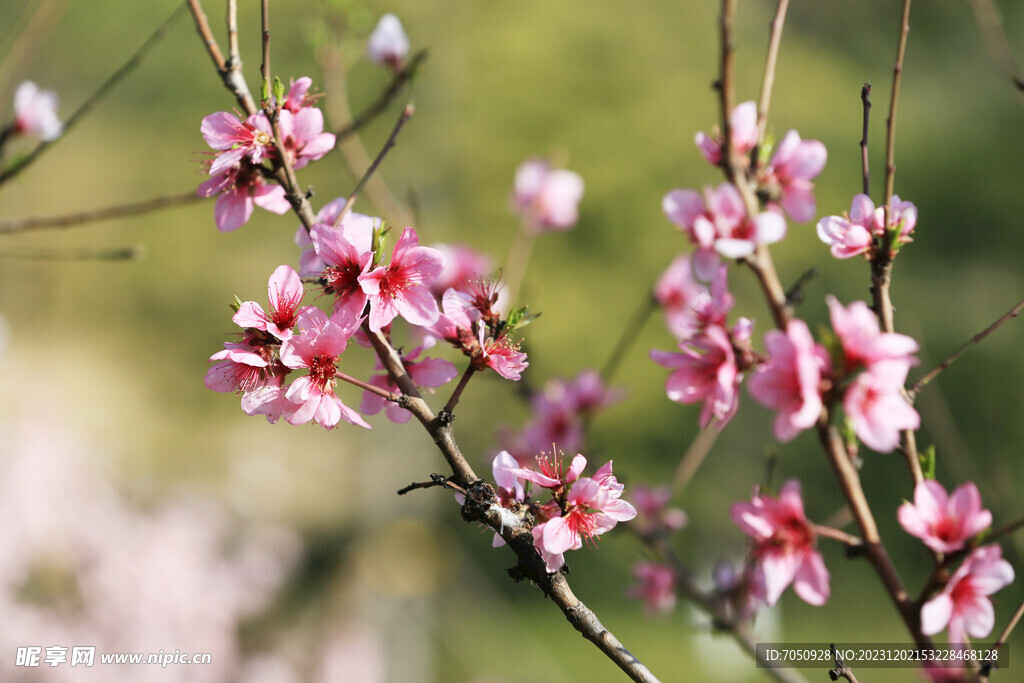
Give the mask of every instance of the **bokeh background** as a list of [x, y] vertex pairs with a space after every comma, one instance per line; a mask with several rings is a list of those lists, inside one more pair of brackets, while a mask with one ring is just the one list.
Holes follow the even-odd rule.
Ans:
[[[264, 302], [268, 274], [281, 263], [296, 263], [295, 220], [260, 211], [237, 233], [218, 233], [209, 201], [136, 218], [0, 237], [0, 313], [4, 320], [0, 378], [0, 676], [5, 680], [92, 680], [76, 669], [14, 670], [16, 646], [95, 644], [103, 651], [212, 651], [213, 666], [155, 671], [99, 666], [96, 680], [325, 681], [619, 680], [619, 672], [576, 634], [538, 591], [506, 578], [512, 555], [490, 547], [490, 534], [462, 523], [450, 498], [433, 490], [396, 498], [395, 490], [444, 466], [422, 429], [373, 419], [373, 431], [273, 425], [241, 413], [237, 399], [203, 388], [206, 360], [233, 331], [228, 305], [235, 296]], [[659, 210], [667, 190], [721, 182], [691, 142], [716, 122], [717, 3], [593, 0], [494, 2], [294, 0], [272, 4], [273, 71], [284, 79], [310, 74], [319, 90], [338, 92], [338, 78], [325, 83], [318, 54], [340, 54], [352, 110], [361, 111], [388, 84], [388, 73], [361, 57], [366, 36], [384, 11], [399, 14], [414, 46], [431, 52], [409, 94], [417, 110], [379, 174], [400, 202], [415, 204], [422, 241], [468, 243], [501, 263], [519, 225], [507, 208], [514, 168], [529, 155], [552, 155], [583, 176], [587, 188], [576, 229], [538, 239], [519, 299], [544, 315], [526, 329], [529, 386], [603, 364], [623, 327], [674, 255], [689, 248]], [[898, 328], [921, 341], [921, 374], [1021, 299], [1023, 108], [1005, 75], [991, 61], [967, 2], [915, 5], [899, 113], [896, 189], [921, 211], [915, 240], [898, 258], [893, 291]], [[0, 217], [62, 214], [186, 191], [203, 180], [200, 118], [232, 105], [185, 15], [162, 43], [78, 127], [18, 179], [0, 188]], [[860, 85], [874, 82], [871, 146], [874, 198], [881, 197], [885, 117], [897, 34], [899, 2], [793, 3], [787, 23], [769, 122], [777, 137], [792, 128], [827, 145], [829, 162], [816, 184], [820, 215], [842, 213], [859, 187]], [[940, 481], [948, 485], [974, 479], [999, 525], [1021, 517], [1023, 328], [1013, 321], [967, 355], [920, 396], [921, 445], [937, 444]], [[16, 83], [28, 78], [59, 93], [65, 118], [175, 9], [175, 0], [0, 1], [0, 90], [5, 122]], [[813, 433], [782, 446], [772, 445], [769, 414], [744, 394], [740, 411], [677, 502], [690, 516], [676, 548], [705, 582], [715, 559], [742, 557], [746, 546], [727, 509], [765, 478], [767, 454], [775, 455], [774, 482], [800, 477], [810, 517], [824, 521], [842, 501]], [[662, 680], [767, 680], [706, 619], [682, 603], [673, 614], [650, 619], [626, 593], [642, 548], [628, 533], [614, 533], [570, 559], [575, 591]], [[696, 433], [697, 408], [670, 403], [662, 392], [666, 371], [647, 360], [648, 348], [671, 348], [672, 339], [657, 315], [645, 324], [616, 377], [629, 398], [594, 420], [588, 454], [595, 463], [611, 458], [626, 485], [667, 482]], [[821, 541], [834, 584], [830, 604], [813, 609], [789, 593], [757, 622], [761, 639], [781, 641], [905, 641], [898, 619], [866, 563], [844, 559], [841, 547]], [[825, 321], [827, 292], [846, 302], [869, 297], [866, 264], [833, 261], [809, 225], [794, 225], [773, 252], [784, 282], [817, 265], [800, 313], [814, 326]], [[457, 437], [479, 472], [488, 472], [500, 427], [518, 428], [529, 414], [513, 385], [483, 375], [472, 382], [458, 410]], [[895, 509], [912, 491], [899, 456], [866, 453], [862, 472], [881, 530], [908, 585], [916, 592], [930, 573], [928, 554], [896, 526]], [[757, 98], [773, 3], [741, 1], [737, 30], [738, 101]], [[334, 152], [299, 174], [316, 192], [314, 206], [350, 192], [355, 181]], [[145, 258], [125, 263], [24, 258], [27, 253], [144, 245]], [[758, 340], [770, 321], [750, 274], [739, 267], [730, 275], [740, 314], [755, 318]], [[254, 3], [241, 3], [242, 51], [251, 88], [258, 93], [259, 19]], [[1007, 37], [1024, 54], [1024, 12], [1018, 3], [1001, 2]], [[404, 97], [362, 134], [371, 155], [386, 137]], [[1024, 595], [1020, 581], [995, 596], [998, 631]], [[919, 681], [909, 670], [862, 670], [862, 681]], [[357, 348], [345, 357], [352, 374], [371, 372], [369, 353]], [[222, 4], [205, 7], [223, 42]], [[1022, 556], [1012, 537], [1003, 548], [1019, 572]], [[362, 199], [356, 210], [385, 214]], [[1023, 655], [1017, 632], [1010, 656]]]

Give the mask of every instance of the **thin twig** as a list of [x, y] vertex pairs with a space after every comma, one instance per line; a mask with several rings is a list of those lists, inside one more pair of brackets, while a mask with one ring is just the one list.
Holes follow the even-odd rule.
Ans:
[[383, 398], [391, 402], [397, 403], [401, 401], [401, 395], [386, 390], [358, 379], [340, 371], [335, 371], [336, 378], [363, 389]]
[[836, 528], [822, 525], [812, 524], [811, 526], [815, 534], [841, 543], [852, 549], [863, 547], [863, 541], [858, 537]]
[[[268, 0], [262, 0], [261, 5], [262, 47], [262, 60], [260, 69], [263, 80], [263, 88], [264, 96], [269, 99], [271, 92], [270, 48], [270, 37]], [[279, 107], [281, 103], [275, 105]]]
[[979, 343], [993, 332], [1011, 319], [1017, 317], [1024, 308], [1024, 300], [1020, 300], [1014, 307], [984, 330], [973, 337], [958, 349], [945, 360], [915, 383], [907, 392], [912, 401], [921, 390], [945, 370], [972, 346]]
[[192, 190], [181, 194], [159, 197], [135, 203], [58, 216], [17, 218], [0, 220], [0, 235], [36, 229], [63, 228], [104, 220], [142, 214], [169, 207], [195, 203], [205, 199]]
[[897, 108], [908, 35], [910, 30], [909, 23], [911, 0], [904, 0], [893, 79], [889, 115], [887, 122], [885, 191], [884, 195], [885, 219], [884, 225], [888, 227], [891, 210], [891, 203], [894, 192], [894, 179], [896, 167], [894, 161], [895, 135]]
[[[993, 645], [992, 650], [997, 651], [1006, 643], [1010, 635], [1024, 615], [1024, 602], [1023, 600], [1014, 613], [1009, 622]], [[992, 669], [999, 665], [995, 661], [988, 661], [983, 663], [974, 679], [975, 683], [988, 683]]]
[[386, 110], [391, 102], [401, 90], [403, 85], [414, 77], [420, 65], [428, 56], [428, 50], [424, 49], [415, 53], [405, 66], [394, 74], [393, 80], [388, 87], [384, 90], [376, 101], [356, 116], [347, 124], [337, 130], [336, 135], [339, 142], [354, 134]]
[[[318, 55], [318, 60], [323, 76], [323, 87], [325, 106], [335, 124], [344, 127], [345, 123], [353, 120], [347, 99], [346, 78], [341, 52], [337, 46], [340, 41], [330, 41]], [[365, 189], [365, 195], [375, 208], [377, 215], [384, 217], [392, 224], [405, 226], [416, 225], [410, 213], [395, 197], [379, 175], [370, 178]], [[335, 148], [355, 181], [361, 176], [373, 161], [359, 135], [351, 135], [345, 139], [339, 138]]]
[[789, 0], [779, 0], [779, 2], [775, 16], [772, 22], [761, 92], [759, 101], [757, 122], [758, 130], [757, 152], [755, 152], [755, 161], [764, 143], [766, 132], [768, 115], [782, 33], [788, 6]]
[[413, 104], [407, 104], [404, 108], [391, 133], [375, 159], [359, 181], [343, 207], [334, 223], [334, 227], [339, 227], [351, 210], [356, 200], [378, 167], [389, 150], [395, 145], [397, 136], [414, 112]]
[[993, 0], [968, 0], [972, 8], [986, 47], [993, 62], [1004, 71], [1013, 84], [1020, 103], [1024, 104], [1024, 79], [1015, 59], [1009, 42], [1004, 31], [998, 9]]
[[637, 340], [645, 324], [658, 307], [658, 302], [649, 292], [637, 308], [632, 317], [624, 328], [610, 354], [600, 370], [600, 374], [605, 384], [610, 384], [615, 374], [633, 343]]
[[62, 250], [51, 248], [6, 247], [0, 251], [0, 258], [49, 261], [138, 261], [145, 255], [146, 251], [140, 244], [136, 246], [110, 249], [104, 248], [97, 249], [87, 248]]
[[461, 378], [459, 383], [455, 389], [444, 407], [443, 411], [447, 413], [451, 414], [458, 403], [462, 394], [476, 370], [474, 366], [470, 363], [467, 367]]
[[679, 462], [672, 479], [673, 494], [678, 495], [686, 488], [710, 451], [722, 430], [714, 419], [710, 425], [699, 432]]
[[88, 98], [73, 114], [64, 121], [62, 135], [53, 140], [43, 141], [27, 155], [0, 173], [0, 185], [11, 179], [32, 164], [51, 146], [66, 135], [77, 123], [88, 112], [111, 91], [113, 87], [139, 66], [147, 55], [162, 39], [178, 19], [184, 4], [174, 10], [171, 14], [150, 36], [127, 61], [108, 78], [93, 95]]
[[872, 84], [869, 82], [863, 85], [861, 91], [861, 98], [863, 110], [863, 115], [862, 138], [860, 142], [863, 183], [862, 190], [865, 195], [870, 196], [870, 178], [868, 144], [868, 136], [871, 104], [870, 99], [870, 95]]

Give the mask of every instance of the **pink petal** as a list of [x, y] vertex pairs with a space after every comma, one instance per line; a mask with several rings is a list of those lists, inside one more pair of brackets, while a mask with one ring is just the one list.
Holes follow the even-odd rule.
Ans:
[[545, 524], [543, 535], [543, 544], [546, 551], [553, 554], [561, 554], [572, 549], [577, 549], [583, 545], [578, 534], [574, 533], [570, 528], [566, 518], [556, 517]]
[[225, 232], [236, 230], [250, 219], [254, 206], [251, 198], [246, 194], [233, 191], [222, 194], [217, 198], [214, 211], [216, 224], [220, 231]]
[[700, 193], [693, 190], [673, 190], [664, 197], [662, 203], [663, 211], [670, 221], [682, 228], [690, 228], [693, 224], [694, 220], [704, 212], [704, 201]]
[[254, 328], [266, 331], [269, 318], [258, 303], [252, 301], [242, 302], [242, 304], [232, 318], [232, 321], [240, 327], [245, 328]]
[[942, 593], [923, 605], [921, 609], [921, 625], [922, 633], [929, 636], [936, 635], [946, 628], [952, 615], [954, 604], [952, 599], [947, 593]]
[[797, 560], [791, 553], [776, 553], [767, 555], [761, 559], [761, 567], [764, 573], [766, 590], [766, 603], [770, 606], [774, 606], [786, 588], [793, 582], [797, 569]]
[[830, 595], [829, 581], [830, 577], [820, 553], [816, 551], [812, 551], [805, 554], [802, 562], [798, 567], [795, 574], [793, 587], [798, 596], [811, 605], [820, 606], [826, 603]]

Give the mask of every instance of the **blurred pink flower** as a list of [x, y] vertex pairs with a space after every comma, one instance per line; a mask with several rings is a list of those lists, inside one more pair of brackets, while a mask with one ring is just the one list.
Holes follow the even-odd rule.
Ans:
[[813, 219], [816, 211], [816, 202], [813, 192], [813, 180], [822, 172], [827, 159], [827, 150], [822, 142], [815, 140], [802, 140], [796, 131], [790, 130], [779, 144], [764, 172], [763, 182], [774, 193], [781, 193], [781, 206], [789, 216], [798, 222], [806, 222]]
[[789, 322], [785, 333], [775, 330], [765, 333], [765, 347], [770, 360], [759, 367], [750, 380], [748, 387], [752, 396], [766, 407], [779, 411], [773, 423], [774, 435], [782, 442], [790, 441], [800, 432], [813, 426], [820, 417], [823, 405], [819, 392], [822, 371], [829, 366], [828, 355], [824, 348], [815, 343], [804, 321], [795, 318]]
[[950, 553], [962, 549], [967, 541], [991, 525], [993, 516], [990, 511], [982, 508], [980, 493], [972, 481], [959, 486], [950, 497], [940, 483], [933, 480], [923, 480], [915, 486], [914, 503], [903, 503], [897, 513], [899, 522], [906, 532], [919, 538], [930, 548], [938, 553]]
[[994, 625], [994, 610], [989, 596], [1013, 582], [1015, 577], [1013, 568], [1002, 556], [1001, 548], [996, 544], [975, 549], [964, 561], [948, 582], [942, 592], [924, 604], [921, 609], [921, 626], [923, 634], [931, 636], [940, 632], [948, 626], [950, 643], [965, 643], [968, 635], [977, 638], [984, 638], [990, 634]]
[[890, 452], [899, 445], [900, 431], [920, 427], [920, 416], [901, 394], [910, 363], [895, 361], [875, 363], [870, 369], [858, 374], [844, 393], [843, 406], [857, 436], [865, 445], [878, 452]]
[[664, 531], [676, 531], [684, 527], [687, 521], [686, 513], [682, 509], [668, 506], [674, 493], [670, 485], [662, 485], [654, 488], [641, 484], [637, 484], [632, 487], [631, 497], [638, 513], [637, 520], [640, 535], [648, 535], [660, 533]]
[[[757, 116], [757, 107], [755, 101], [747, 101], [735, 107], [730, 114], [731, 141], [733, 148], [738, 156], [744, 157], [756, 146], [758, 137]], [[722, 164], [721, 133], [716, 129], [711, 137], [702, 132], [698, 132], [695, 137], [695, 141], [701, 153], [708, 162], [714, 165]]]
[[695, 190], [672, 189], [663, 199], [662, 208], [667, 218], [686, 233], [697, 249], [693, 256], [694, 273], [699, 280], [706, 281], [712, 279], [719, 255], [731, 259], [739, 259], [752, 255], [758, 245], [776, 243], [786, 235], [786, 224], [781, 214], [772, 210], [763, 211], [752, 220], [748, 218], [741, 196], [734, 186], [723, 182], [716, 189], [706, 188], [703, 196]]
[[707, 427], [714, 416], [722, 427], [732, 418], [738, 406], [738, 385], [741, 377], [736, 364], [736, 359], [728, 332], [716, 324], [705, 329], [703, 333], [679, 345], [682, 352], [671, 352], [652, 349], [649, 354], [656, 363], [675, 370], [666, 382], [666, 392], [670, 400], [686, 404], [704, 401], [700, 417], [701, 428]]
[[692, 255], [681, 255], [674, 260], [658, 280], [655, 289], [655, 297], [662, 306], [669, 331], [680, 341], [688, 340], [709, 325], [725, 326], [727, 314], [734, 304], [734, 298], [727, 288], [727, 266], [723, 264], [715, 270], [710, 289], [696, 280], [693, 274]]
[[441, 273], [431, 286], [432, 291], [436, 297], [441, 298], [448, 288], [462, 289], [469, 282], [486, 277], [492, 270], [491, 260], [487, 255], [477, 251], [464, 244], [437, 244], [433, 247], [440, 252], [445, 260], [445, 266]]
[[853, 302], [849, 307], [844, 307], [831, 295], [827, 300], [830, 311], [832, 326], [842, 345], [845, 361], [845, 370], [850, 371], [862, 366], [869, 369], [878, 362], [893, 361], [910, 366], [916, 363], [916, 359], [912, 356], [918, 349], [917, 343], [909, 336], [896, 333], [884, 333], [880, 331], [878, 320], [873, 311], [862, 301]]
[[513, 205], [516, 212], [522, 215], [527, 225], [534, 230], [542, 231], [553, 231], [568, 230], [576, 224], [578, 217], [578, 205], [584, 193], [584, 184], [582, 178], [574, 172], [562, 169], [553, 169], [547, 161], [542, 159], [530, 159], [520, 165], [515, 174]]
[[776, 603], [784, 590], [792, 583], [796, 593], [809, 604], [821, 606], [829, 599], [829, 575], [820, 553], [815, 546], [815, 534], [805, 515], [799, 482], [792, 478], [782, 486], [778, 498], [755, 492], [752, 502], [735, 503], [730, 510], [732, 518], [742, 531], [753, 539], [754, 545], [752, 553], [764, 577], [766, 603], [771, 606]]
[[284, 103], [281, 106], [294, 114], [296, 114], [305, 107], [309, 106], [309, 101], [307, 97], [307, 93], [312, 85], [312, 79], [309, 77], [302, 77], [292, 81]]
[[673, 569], [666, 565], [647, 562], [639, 562], [634, 566], [633, 575], [639, 582], [629, 590], [629, 597], [642, 599], [648, 612], [653, 613], [667, 613], [673, 610], [676, 602], [675, 587], [675, 577]]
[[267, 314], [258, 303], [251, 301], [243, 302], [233, 317], [233, 322], [244, 328], [253, 328], [267, 332], [283, 342], [292, 337], [292, 329], [297, 321], [299, 314], [308, 307], [299, 308], [304, 292], [302, 283], [297, 273], [290, 266], [280, 265], [271, 275], [268, 284], [268, 290], [271, 313]]
[[359, 276], [358, 281], [370, 304], [369, 323], [370, 330], [376, 332], [400, 315], [413, 325], [430, 326], [437, 322], [440, 314], [437, 302], [430, 290], [430, 286], [444, 268], [444, 256], [436, 249], [419, 246], [418, 236], [413, 228], [407, 226], [394, 248], [389, 266], [379, 266]]
[[33, 135], [47, 141], [55, 140], [62, 132], [63, 126], [57, 116], [58, 98], [53, 90], [40, 90], [33, 81], [23, 81], [16, 90], [14, 97], [14, 113], [13, 132], [20, 134]]
[[399, 19], [394, 14], [388, 13], [382, 16], [368, 40], [366, 48], [367, 57], [374, 63], [388, 66], [396, 71], [402, 68], [404, 60], [410, 49], [410, 44], [407, 36]]

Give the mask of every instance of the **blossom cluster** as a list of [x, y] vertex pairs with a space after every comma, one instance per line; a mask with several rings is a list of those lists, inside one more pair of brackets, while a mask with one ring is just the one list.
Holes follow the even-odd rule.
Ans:
[[[282, 418], [293, 425], [314, 421], [330, 430], [342, 421], [369, 428], [361, 413], [346, 405], [336, 393], [340, 358], [353, 338], [369, 343], [364, 333], [390, 333], [391, 322], [400, 317], [416, 329], [424, 342], [401, 358], [414, 383], [425, 388], [439, 387], [457, 376], [454, 365], [446, 360], [420, 357], [424, 350], [444, 339], [463, 352], [477, 371], [489, 368], [508, 379], [518, 379], [529, 362], [507, 335], [513, 326], [495, 309], [499, 284], [465, 277], [466, 270], [483, 261], [479, 255], [465, 247], [453, 251], [455, 259], [450, 265], [440, 250], [420, 245], [416, 230], [407, 226], [395, 244], [388, 264], [381, 263], [381, 220], [355, 213], [341, 217], [343, 202], [336, 199], [321, 210], [307, 238], [312, 247], [300, 256], [300, 270], [333, 302], [330, 315], [313, 306], [302, 306], [305, 291], [300, 273], [285, 264], [276, 269], [268, 282], [269, 312], [254, 301], [239, 302], [233, 320], [242, 330], [239, 340], [225, 343], [223, 350], [213, 355], [205, 384], [215, 391], [242, 393], [242, 409], [249, 414], [264, 414], [271, 423]], [[396, 402], [401, 393], [386, 373], [377, 373], [366, 382], [382, 391], [365, 390], [361, 408], [364, 415], [373, 415], [385, 408], [389, 420], [407, 422], [409, 414]], [[455, 285], [437, 296], [436, 285], [448, 269], [459, 272], [446, 278]], [[286, 384], [291, 373], [300, 371], [307, 373]]]
[[[293, 82], [286, 96], [275, 109], [273, 122], [262, 110], [243, 119], [229, 112], [222, 111], [206, 116], [202, 121], [201, 132], [206, 142], [215, 152], [215, 156], [209, 163], [209, 178], [198, 187], [197, 194], [204, 197], [217, 196], [214, 211], [217, 226], [222, 232], [235, 230], [248, 221], [256, 206], [282, 215], [291, 209], [283, 188], [269, 180], [275, 168], [285, 162], [298, 169], [322, 157], [334, 147], [337, 136], [324, 130], [323, 113], [315, 107], [308, 93], [313, 81], [305, 76]], [[280, 147], [274, 144], [279, 135]]]
[[[727, 182], [702, 194], [692, 190], [673, 190], [662, 200], [665, 214], [696, 246], [694, 253], [677, 257], [659, 279], [654, 292], [681, 350], [673, 352], [651, 350], [651, 359], [673, 370], [665, 386], [669, 399], [682, 403], [703, 403], [699, 424], [724, 426], [737, 411], [740, 382], [750, 373], [749, 393], [759, 402], [775, 411], [774, 436], [786, 442], [817, 423], [828, 402], [841, 402], [852, 432], [871, 449], [888, 453], [898, 445], [900, 430], [918, 428], [920, 418], [901, 393], [918, 344], [905, 335], [881, 332], [875, 315], [862, 301], [844, 307], [831, 297], [828, 301], [836, 342], [829, 348], [815, 342], [805, 322], [794, 318], [784, 329], [765, 333], [765, 355], [755, 353], [750, 345], [752, 322], [741, 317], [731, 328], [726, 321], [735, 300], [727, 288], [727, 265], [718, 260], [751, 258], [758, 246], [780, 240], [786, 232], [783, 213], [800, 222], [812, 220], [816, 207], [811, 181], [822, 171], [827, 155], [820, 141], [803, 141], [795, 131], [788, 132], [767, 163], [755, 162], [752, 152], [758, 144], [756, 105], [748, 101], [731, 112], [731, 141], [739, 160], [740, 171], [746, 174], [765, 210], [751, 218], [736, 186]], [[850, 236], [841, 249], [833, 240], [833, 254], [844, 257], [873, 251], [877, 235], [888, 235], [889, 245], [905, 244], [916, 224], [916, 207], [895, 197], [886, 233], [883, 209], [875, 209], [866, 195], [857, 195], [848, 220], [833, 216], [819, 222], [819, 236]], [[721, 139], [700, 133], [695, 140], [703, 156], [712, 164], [724, 163]], [[868, 236], [855, 238], [852, 223]]]
[[[599, 536], [614, 528], [617, 523], [633, 519], [637, 513], [632, 505], [621, 498], [624, 487], [613, 474], [612, 461], [608, 461], [591, 476], [581, 476], [588, 463], [583, 454], [576, 454], [566, 468], [564, 453], [552, 451], [535, 457], [533, 467], [524, 467], [507, 451], [500, 452], [493, 461], [492, 470], [500, 503], [510, 510], [529, 509], [537, 523], [532, 528], [534, 544], [544, 560], [548, 572], [556, 572], [565, 565], [564, 553], [581, 549], [585, 543], [596, 545]], [[531, 498], [533, 487], [543, 488], [550, 497], [544, 502]], [[499, 546], [505, 543], [496, 533], [494, 545]]]

